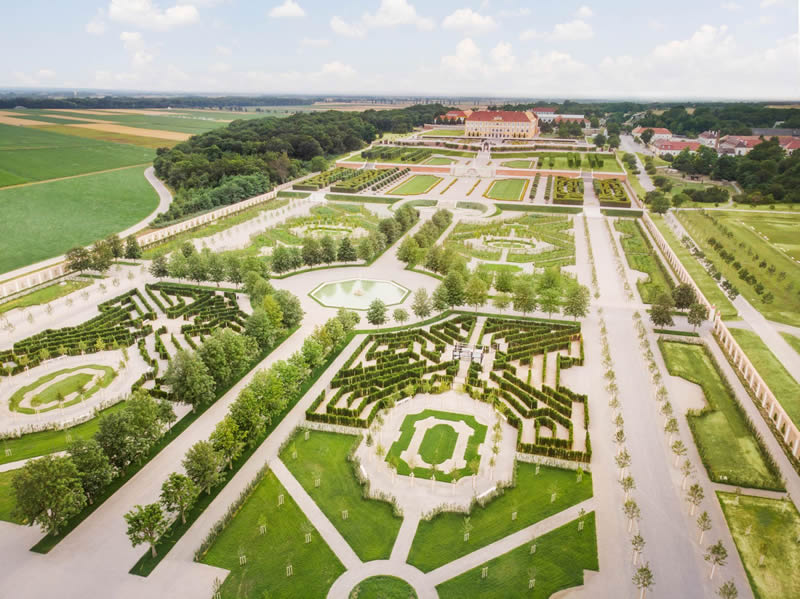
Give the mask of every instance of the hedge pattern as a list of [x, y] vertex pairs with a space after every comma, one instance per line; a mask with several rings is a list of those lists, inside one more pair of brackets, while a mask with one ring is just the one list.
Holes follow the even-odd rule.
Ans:
[[557, 203], [572, 205], [582, 205], [584, 201], [584, 184], [582, 179], [578, 178], [571, 178], [560, 176], [555, 177], [553, 201]]
[[614, 208], [625, 207], [630, 207], [631, 203], [620, 180], [612, 178], [610, 179], [593, 179], [594, 190], [601, 206]]

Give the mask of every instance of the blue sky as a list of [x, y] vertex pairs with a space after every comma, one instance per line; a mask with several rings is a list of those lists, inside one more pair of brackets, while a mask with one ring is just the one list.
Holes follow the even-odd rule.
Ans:
[[800, 99], [799, 0], [673, 0], [657, 3], [638, 0], [591, 1], [445, 0], [365, 0], [341, 2], [310, 0], [75, 0], [62, 2], [27, 0], [5, 11], [0, 26], [0, 51], [5, 63], [0, 70], [0, 86], [92, 87], [139, 90], [268, 93], [344, 93], [562, 97], [747, 98]]

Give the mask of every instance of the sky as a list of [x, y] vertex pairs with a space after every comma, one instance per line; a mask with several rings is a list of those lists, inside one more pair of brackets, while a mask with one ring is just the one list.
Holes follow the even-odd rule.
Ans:
[[671, 0], [662, 3], [637, 0], [477, 0], [349, 0], [342, 2], [311, 0], [26, 0], [3, 12], [0, 30], [0, 87], [92, 88], [167, 92], [337, 94], [562, 98], [743, 99], [800, 100], [799, 0]]

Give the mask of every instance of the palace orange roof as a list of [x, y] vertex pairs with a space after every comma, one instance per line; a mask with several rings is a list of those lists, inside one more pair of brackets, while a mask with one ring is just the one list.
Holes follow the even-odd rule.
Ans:
[[512, 122], [531, 122], [530, 116], [524, 112], [512, 111], [475, 111], [466, 119], [470, 121], [489, 122], [493, 121]]

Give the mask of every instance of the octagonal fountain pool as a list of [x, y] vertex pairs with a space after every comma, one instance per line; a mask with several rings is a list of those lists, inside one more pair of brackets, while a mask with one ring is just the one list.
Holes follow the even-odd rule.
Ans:
[[367, 279], [350, 279], [341, 281], [324, 283], [311, 292], [310, 296], [324, 306], [333, 307], [343, 307], [361, 310], [366, 310], [374, 299], [380, 299], [387, 305], [397, 304], [403, 301], [410, 292], [404, 287], [391, 281]]

